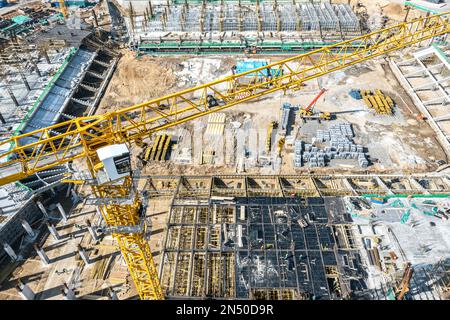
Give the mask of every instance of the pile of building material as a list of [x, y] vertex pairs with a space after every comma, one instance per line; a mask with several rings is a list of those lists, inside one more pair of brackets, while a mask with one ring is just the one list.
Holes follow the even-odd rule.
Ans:
[[192, 164], [192, 151], [191, 136], [187, 130], [182, 130], [180, 129], [177, 135], [177, 140], [176, 144], [172, 148], [172, 159], [174, 163], [183, 164]]
[[319, 143], [328, 142], [328, 146], [322, 149], [312, 143], [303, 145], [303, 141], [297, 140], [295, 143], [294, 166], [297, 167], [302, 166], [302, 163], [308, 162], [310, 167], [325, 167], [327, 162], [333, 159], [357, 159], [359, 166], [365, 168], [369, 164], [365, 154], [363, 146], [355, 144], [352, 139], [354, 135], [351, 124], [347, 123], [334, 124], [327, 130], [317, 130], [316, 136], [314, 141]]

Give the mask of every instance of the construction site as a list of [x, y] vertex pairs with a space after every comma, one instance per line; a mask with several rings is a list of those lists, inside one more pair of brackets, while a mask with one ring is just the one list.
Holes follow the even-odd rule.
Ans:
[[0, 1], [0, 300], [450, 300], [450, 112], [446, 109], [450, 103], [450, 0], [235, 0], [105, 0]]

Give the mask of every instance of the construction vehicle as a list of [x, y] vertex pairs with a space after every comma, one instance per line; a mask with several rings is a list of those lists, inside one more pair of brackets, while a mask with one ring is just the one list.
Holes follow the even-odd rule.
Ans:
[[319, 112], [315, 113], [314, 111], [314, 107], [319, 98], [327, 91], [326, 89], [322, 88], [318, 94], [316, 96], [309, 104], [306, 108], [301, 108], [299, 114], [300, 116], [304, 121], [308, 119], [326, 120], [328, 121], [331, 120], [331, 114], [328, 112]]
[[414, 270], [412, 267], [411, 263], [408, 262], [404, 271], [403, 274], [400, 284], [396, 287], [395, 292], [395, 299], [398, 300], [402, 300], [406, 297], [405, 296], [409, 291], [409, 286]]
[[[400, 24], [283, 60], [240, 74], [232, 75], [140, 104], [98, 115], [76, 118], [14, 136], [0, 142], [0, 150], [8, 150], [0, 154], [0, 185], [16, 182], [35, 174], [62, 165], [68, 165], [70, 169], [82, 160], [86, 160], [88, 177], [73, 169], [63, 182], [89, 185], [92, 191], [88, 196], [97, 206], [109, 231], [117, 242], [139, 295], [140, 299], [165, 299], [159, 280], [148, 239], [145, 213], [146, 197], [136, 190], [137, 172], [132, 170], [130, 149], [135, 143], [161, 131], [200, 117], [279, 91], [285, 92], [293, 88], [297, 88], [307, 81], [379, 56], [384, 55], [450, 32], [450, 21], [447, 12]], [[278, 77], [265, 76], [262, 71], [276, 67], [284, 72]], [[240, 80], [252, 73], [256, 74], [254, 81], [242, 86]], [[259, 81], [261, 74], [264, 79]], [[357, 49], [353, 43], [358, 43]]]

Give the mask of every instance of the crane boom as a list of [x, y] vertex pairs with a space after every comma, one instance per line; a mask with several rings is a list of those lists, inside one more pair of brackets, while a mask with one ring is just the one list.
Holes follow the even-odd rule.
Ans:
[[[446, 13], [418, 19], [391, 27], [330, 46], [326, 47], [242, 73], [234, 75], [133, 106], [104, 114], [78, 118], [56, 124], [52, 126], [14, 136], [0, 143], [0, 150], [8, 150], [0, 155], [0, 185], [10, 183], [24, 178], [41, 171], [82, 158], [87, 160], [88, 168], [94, 179], [97, 175], [100, 162], [97, 152], [100, 148], [123, 143], [138, 143], [142, 138], [147, 137], [160, 130], [166, 129], [191, 120], [278, 91], [285, 91], [300, 87], [304, 82], [376, 57], [396, 51], [428, 39], [447, 34], [450, 30], [449, 18]], [[92, 187], [92, 195], [98, 199], [99, 210], [120, 248], [141, 299], [164, 299], [164, 294], [161, 288], [149, 244], [146, 239], [145, 208], [142, 200], [134, 190], [132, 173], [120, 180], [107, 183], [93, 182]], [[272, 76], [268, 70], [278, 69], [277, 76]], [[248, 81], [249, 76], [254, 77], [253, 81]]]
[[[0, 185], [16, 181], [36, 173], [77, 159], [95, 156], [95, 150], [102, 146], [113, 143], [133, 142], [137, 139], [191, 120], [241, 103], [248, 102], [265, 95], [278, 91], [285, 91], [298, 87], [304, 82], [376, 57], [393, 52], [431, 38], [447, 34], [450, 30], [448, 12], [396, 25], [349, 40], [293, 57], [242, 73], [233, 75], [140, 104], [104, 114], [78, 118], [56, 124], [52, 126], [15, 136], [0, 143], [0, 151], [12, 146], [8, 151], [0, 155]], [[273, 78], [267, 70], [279, 68], [283, 73]], [[255, 77], [255, 81], [247, 81], [250, 74]]]
[[318, 100], [326, 91], [325, 87], [324, 89], [323, 87], [318, 94], [316, 96], [305, 109], [306, 112], [311, 111], [311, 112], [313, 111], [312, 109], [314, 105]]

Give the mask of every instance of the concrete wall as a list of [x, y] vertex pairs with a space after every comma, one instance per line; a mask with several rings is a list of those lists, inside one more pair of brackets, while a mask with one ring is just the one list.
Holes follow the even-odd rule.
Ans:
[[[26, 233], [21, 224], [21, 220], [24, 219], [31, 225], [35, 222], [43, 217], [42, 213], [35, 203], [34, 199], [30, 199], [15, 215], [15, 216], [6, 223], [0, 230], [0, 243], [6, 242], [12, 246], [15, 251], [18, 247], [20, 242], [21, 237]], [[0, 262], [4, 262], [5, 258], [9, 260], [9, 258], [3, 249], [3, 247], [0, 247]]]

